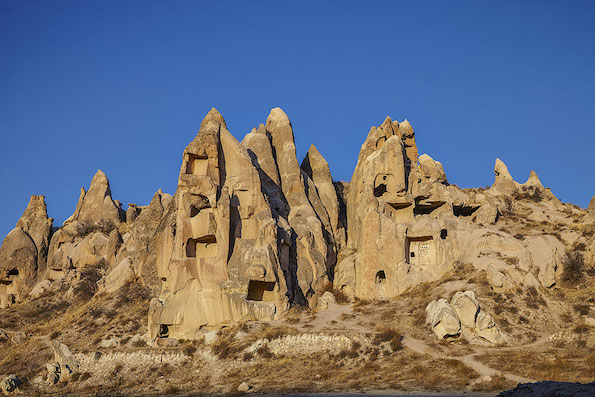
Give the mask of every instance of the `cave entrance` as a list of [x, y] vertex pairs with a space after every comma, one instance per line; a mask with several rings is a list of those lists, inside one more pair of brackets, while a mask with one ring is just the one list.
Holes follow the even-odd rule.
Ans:
[[208, 258], [217, 256], [217, 241], [215, 235], [208, 235], [200, 238], [196, 239], [191, 238], [187, 240], [186, 247], [186, 257], [191, 258]]
[[481, 207], [479, 206], [473, 206], [457, 205], [453, 205], [453, 212], [455, 216], [460, 217], [466, 217], [470, 216]]
[[375, 280], [375, 284], [377, 285], [381, 285], [385, 283], [386, 281], [386, 276], [384, 271], [383, 270], [376, 272]]
[[165, 324], [160, 324], [159, 332], [158, 337], [161, 338], [168, 338], [169, 336], [169, 325]]
[[270, 282], [255, 280], [249, 280], [247, 300], [260, 301], [266, 301], [270, 302], [274, 301], [274, 292], [275, 282]]

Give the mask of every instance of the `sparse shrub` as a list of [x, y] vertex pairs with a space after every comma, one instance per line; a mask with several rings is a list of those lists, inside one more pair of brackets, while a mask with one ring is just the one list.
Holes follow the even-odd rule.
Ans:
[[85, 301], [91, 299], [94, 295], [98, 288], [97, 283], [103, 276], [104, 269], [105, 269], [107, 265], [104, 259], [101, 259], [96, 265], [88, 266], [83, 269], [80, 274], [80, 279], [78, 283], [74, 289], [75, 296], [80, 299]]
[[113, 370], [112, 371], [112, 377], [114, 377], [115, 378], [123, 369], [124, 368], [122, 364], [120, 363], [116, 363]]
[[50, 340], [53, 340], [57, 338], [57, 337], [61, 335], [61, 333], [57, 331], [52, 332], [49, 336]]
[[114, 223], [110, 221], [102, 220], [100, 222], [94, 223], [86, 221], [81, 221], [77, 222], [76, 229], [75, 228], [76, 235], [80, 237], [84, 237], [94, 232], [99, 231], [108, 236], [115, 227]]
[[525, 240], [524, 239], [525, 236], [523, 234], [519, 233], [518, 233], [514, 235], [514, 238], [521, 240]]
[[142, 339], [135, 339], [132, 344], [133, 347], [145, 347], [147, 346], [146, 342]]
[[274, 357], [274, 355], [266, 344], [257, 349], [256, 352], [260, 357], [267, 359]]
[[586, 251], [586, 244], [583, 242], [579, 242], [581, 243], [576, 243], [573, 248], [574, 251]]
[[376, 335], [374, 341], [376, 345], [382, 342], [389, 342], [389, 345], [392, 351], [395, 352], [403, 349], [402, 341], [404, 336], [398, 331], [394, 329], [388, 328], [384, 328]]
[[513, 199], [509, 196], [504, 196], [503, 200], [504, 202], [504, 207], [502, 213], [504, 215], [513, 215], [514, 213], [514, 206]]
[[573, 332], [577, 334], [581, 334], [588, 333], [590, 329], [588, 328], [590, 327], [584, 324], [578, 324], [573, 330]]
[[585, 266], [584, 262], [584, 258], [582, 253], [578, 251], [574, 251], [567, 254], [563, 261], [563, 266], [562, 281], [570, 285], [574, 285], [578, 284], [583, 281], [584, 277]]
[[590, 310], [590, 309], [589, 305], [585, 304], [575, 304], [573, 307], [575, 311], [581, 315], [585, 316], [589, 314]]
[[529, 320], [525, 317], [521, 315], [519, 318], [519, 322], [521, 323], [528, 324], [529, 322]]
[[191, 345], [186, 345], [183, 350], [185, 355], [186, 354], [188, 357], [192, 357], [196, 351], [197, 349], [197, 348]]
[[164, 393], [166, 395], [172, 395], [176, 394], [180, 392], [180, 389], [174, 385], [169, 385], [165, 388]]

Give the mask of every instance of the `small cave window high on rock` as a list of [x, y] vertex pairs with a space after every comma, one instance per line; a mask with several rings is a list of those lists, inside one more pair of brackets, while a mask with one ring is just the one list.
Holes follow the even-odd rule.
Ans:
[[165, 324], [160, 324], [159, 334], [159, 338], [165, 338], [169, 337], [169, 326]]
[[217, 241], [215, 236], [211, 235], [207, 235], [200, 238], [196, 239], [191, 238], [187, 240], [186, 247], [186, 257], [191, 258], [206, 258], [215, 257], [217, 254]]
[[186, 167], [186, 174], [199, 175], [207, 175], [208, 157], [206, 156], [200, 156], [189, 153]]
[[396, 184], [395, 180], [393, 176], [389, 174], [380, 174], [376, 176], [374, 183], [374, 197], [380, 197], [387, 193], [392, 193], [396, 191]]
[[270, 302], [274, 301], [274, 292], [275, 282], [270, 282], [255, 280], [249, 280], [247, 300], [258, 301], [266, 301]]

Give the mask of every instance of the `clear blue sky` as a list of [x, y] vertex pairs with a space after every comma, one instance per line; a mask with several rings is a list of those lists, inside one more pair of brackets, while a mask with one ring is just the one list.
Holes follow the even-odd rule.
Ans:
[[439, 1], [433, 2], [261, 1], [34, 1], [0, 0], [0, 181], [4, 189], [0, 199], [0, 233], [2, 237], [13, 228], [32, 194], [45, 194], [50, 214], [58, 225], [73, 212], [81, 186], [87, 188], [98, 167], [110, 178], [114, 199], [146, 205], [158, 188], [174, 193], [183, 149], [194, 136], [205, 114], [214, 106], [223, 114], [231, 131], [238, 139], [265, 120], [271, 107], [280, 106], [289, 114], [294, 127], [299, 161], [313, 142], [328, 161], [335, 180], [350, 180], [360, 147], [371, 125], [379, 125], [386, 116], [412, 121], [420, 150], [442, 162], [450, 182], [463, 187], [485, 186], [493, 183], [493, 163], [500, 156], [517, 181], [524, 182], [532, 168], [561, 200], [585, 207], [595, 190], [595, 1]]

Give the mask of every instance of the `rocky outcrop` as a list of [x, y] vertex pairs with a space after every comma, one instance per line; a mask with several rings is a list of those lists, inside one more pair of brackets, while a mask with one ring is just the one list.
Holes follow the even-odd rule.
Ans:
[[98, 170], [92, 180], [88, 192], [81, 188], [81, 193], [74, 214], [64, 222], [64, 226], [75, 221], [86, 222], [93, 224], [103, 222], [116, 224], [120, 222], [122, 218], [119, 207], [114, 201], [111, 196], [111, 191], [108, 179], [103, 171]]
[[[413, 133], [409, 123], [400, 124], [387, 118], [380, 127], [372, 127], [362, 147], [350, 185], [347, 200], [348, 241], [345, 253], [335, 272], [335, 286], [349, 295], [364, 299], [389, 298], [401, 294], [413, 285], [442, 277], [461, 253], [459, 243], [466, 238], [468, 226], [472, 222], [493, 221], [497, 216], [497, 208], [481, 195], [469, 194], [448, 183], [442, 164], [425, 154], [418, 157]], [[485, 204], [486, 209], [480, 214], [473, 214]]]
[[491, 315], [482, 310], [479, 301], [477, 300], [473, 291], [460, 291], [455, 293], [451, 299], [450, 303], [445, 299], [441, 299], [430, 302], [426, 308], [426, 322], [439, 339], [456, 338], [468, 331], [491, 343], [499, 343], [504, 341], [504, 337], [495, 323]]
[[30, 200], [28, 205], [16, 226], [6, 237], [0, 247], [0, 307], [6, 307], [25, 297], [38, 279], [38, 275], [44, 272], [47, 260], [49, 243], [51, 236], [53, 219], [48, 217], [44, 196], [37, 196], [33, 195]]
[[0, 307], [4, 308], [11, 305], [26, 295], [33, 285], [37, 275], [38, 252], [34, 240], [22, 229], [19, 226], [10, 232], [3, 241], [0, 247]]
[[[156, 240], [160, 246], [157, 252], [156, 264], [158, 276], [162, 281], [160, 299], [152, 301], [149, 316], [149, 337], [166, 336], [193, 338], [201, 326], [245, 319], [270, 319], [287, 308], [288, 300], [288, 284], [286, 280], [292, 274], [286, 252], [279, 248], [292, 243], [284, 239], [284, 230], [280, 229], [262, 192], [261, 179], [246, 149], [230, 134], [222, 116], [213, 108], [203, 121], [196, 137], [185, 149], [176, 193], [173, 198], [171, 215], [167, 215], [160, 226]], [[295, 177], [285, 170], [283, 175], [289, 182]]]
[[335, 185], [332, 178], [328, 164], [313, 144], [311, 145], [301, 165], [302, 169], [314, 183], [318, 194], [329, 216], [333, 235], [337, 246], [337, 250], [343, 247], [346, 242], [345, 221], [341, 215], [339, 199]]
[[48, 217], [47, 208], [45, 201], [45, 197], [40, 195], [32, 195], [28, 205], [15, 227], [19, 227], [32, 238], [37, 248], [38, 254], [38, 270], [43, 273], [47, 260], [50, 239], [52, 230], [53, 218]]
[[52, 385], [58, 382], [64, 382], [68, 381], [73, 373], [79, 370], [79, 363], [70, 350], [65, 344], [57, 341], [49, 341], [48, 344], [51, 348], [54, 354], [54, 361], [46, 365], [48, 373], [46, 380], [47, 385]]
[[[36, 296], [52, 288], [72, 291], [87, 267], [97, 270], [98, 290], [111, 295], [129, 283], [140, 283], [154, 295], [149, 312], [149, 335], [151, 339], [194, 338], [203, 326], [219, 326], [232, 322], [279, 318], [290, 305], [304, 305], [323, 310], [333, 302], [329, 287], [353, 299], [390, 299], [421, 283], [442, 279], [458, 264], [467, 264], [482, 275], [496, 293], [511, 292], [520, 287], [554, 287], [561, 274], [565, 246], [584, 246], [588, 263], [595, 255], [595, 241], [588, 236], [590, 224], [579, 230], [562, 230], [558, 238], [555, 232], [517, 233], [496, 225], [500, 218], [514, 215], [517, 202], [528, 202], [527, 226], [555, 221], [560, 226], [568, 214], [583, 219], [585, 211], [561, 204], [532, 171], [526, 183], [516, 184], [503, 161], [496, 159], [494, 184], [491, 188], [461, 189], [449, 182], [443, 164], [427, 154], [419, 154], [413, 129], [407, 120], [400, 123], [387, 117], [380, 126], [371, 128], [363, 144], [350, 182], [333, 181], [329, 165], [313, 144], [300, 164], [297, 159], [293, 128], [289, 117], [279, 108], [274, 108], [265, 121], [238, 142], [219, 113], [213, 108], [202, 121], [199, 131], [184, 150], [175, 195], [157, 191], [148, 205], [130, 204], [124, 212], [119, 201], [113, 199], [107, 176], [98, 170], [88, 190], [82, 189], [74, 214], [52, 233], [52, 218], [48, 217], [44, 196], [33, 196], [21, 219], [0, 248], [0, 305], [5, 308], [33, 291]], [[428, 304], [428, 322], [439, 337], [469, 333], [495, 343], [501, 337], [490, 315], [482, 311], [476, 297], [469, 291], [456, 294], [451, 301], [441, 300]], [[584, 220], [595, 216], [595, 197]]]
[[517, 189], [517, 183], [513, 179], [508, 170], [507, 166], [497, 157], [495, 164], [494, 171], [495, 177], [495, 181], [492, 188], [496, 193], [510, 194], [514, 193]]

